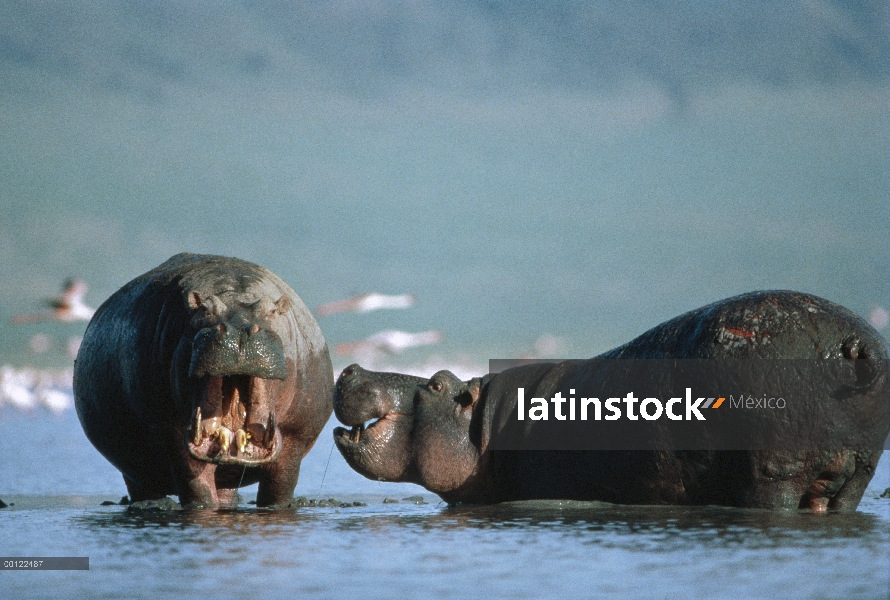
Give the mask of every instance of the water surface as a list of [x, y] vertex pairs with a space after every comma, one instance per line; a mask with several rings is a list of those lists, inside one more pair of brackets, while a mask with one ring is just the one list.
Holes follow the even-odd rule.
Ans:
[[3, 590], [11, 597], [119, 598], [192, 597], [203, 595], [340, 598], [351, 595], [369, 598], [418, 597], [564, 598], [573, 597], [696, 598], [886, 598], [890, 589], [890, 500], [877, 497], [890, 483], [890, 452], [886, 453], [857, 513], [816, 514], [709, 507], [632, 507], [580, 502], [522, 502], [480, 507], [449, 507], [418, 486], [368, 481], [352, 471], [332, 448], [331, 422], [303, 463], [297, 496], [364, 502], [365, 506], [341, 508], [258, 509], [248, 503], [255, 497], [256, 485], [242, 490], [242, 503], [235, 510], [129, 514], [124, 506], [100, 506], [102, 501], [117, 501], [127, 493], [120, 475], [88, 444], [73, 412], [24, 414], [0, 408], [0, 498], [13, 505], [0, 511], [0, 554], [7, 556], [89, 556], [90, 571], [3, 571]]
[[368, 503], [366, 507], [268, 511], [252, 509], [131, 516], [120, 506], [98, 507], [99, 497], [65, 497], [40, 500], [25, 496], [11, 498], [17, 505], [0, 520], [12, 554], [90, 556], [89, 572], [5, 572], [4, 588], [15, 597], [120, 597], [121, 592], [137, 597], [214, 595], [222, 593], [238, 597], [254, 595], [341, 598], [346, 594], [369, 598], [420, 597], [564, 598], [569, 597], [704, 598], [886, 598], [890, 568], [890, 506], [886, 500], [866, 499], [859, 513], [819, 515], [719, 508], [586, 506], [582, 503], [514, 503], [508, 506], [446, 508], [427, 495], [428, 504], [383, 504], [381, 495], [345, 496]]

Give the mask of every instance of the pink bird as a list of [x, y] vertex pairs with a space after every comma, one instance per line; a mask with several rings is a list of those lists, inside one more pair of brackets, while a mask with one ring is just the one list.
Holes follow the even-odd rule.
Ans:
[[870, 323], [877, 329], [884, 329], [890, 322], [890, 311], [880, 306], [875, 306], [870, 313], [869, 318]]
[[364, 340], [336, 345], [334, 349], [337, 354], [342, 356], [381, 351], [393, 354], [401, 353], [404, 349], [411, 347], [438, 343], [444, 338], [442, 332], [435, 330], [413, 333], [394, 330], [388, 330], [376, 334]]
[[416, 300], [415, 296], [410, 294], [394, 295], [386, 295], [373, 292], [351, 298], [321, 305], [316, 308], [317, 316], [327, 316], [338, 313], [351, 312], [364, 313], [380, 309], [388, 309], [407, 308], [413, 306]]
[[53, 320], [65, 322], [86, 321], [90, 320], [96, 310], [84, 304], [83, 299], [88, 288], [85, 282], [75, 279], [71, 279], [66, 282], [61, 296], [46, 302], [52, 309], [35, 313], [17, 315], [11, 320], [15, 324], [24, 324], [48, 320]]

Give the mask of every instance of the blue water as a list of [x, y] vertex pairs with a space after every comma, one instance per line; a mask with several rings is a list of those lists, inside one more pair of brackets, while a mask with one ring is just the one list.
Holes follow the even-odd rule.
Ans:
[[890, 452], [886, 453], [856, 514], [813, 514], [707, 507], [627, 507], [575, 502], [534, 502], [450, 508], [418, 486], [369, 481], [352, 472], [332, 446], [331, 423], [304, 462], [296, 496], [364, 502], [367, 506], [273, 511], [253, 508], [256, 485], [242, 490], [242, 503], [237, 510], [131, 515], [121, 506], [99, 506], [103, 500], [117, 501], [127, 493], [120, 475], [88, 444], [72, 410], [55, 417], [42, 411], [29, 414], [0, 409], [0, 498], [13, 505], [0, 511], [0, 554], [7, 556], [89, 556], [90, 571], [2, 572], [4, 596], [22, 598], [194, 597], [204, 595], [341, 598], [347, 594], [371, 598], [473, 597], [512, 598], [618, 597], [649, 598], [886, 598], [890, 590], [890, 500], [877, 497], [890, 483]]
[[273, 513], [247, 510], [221, 513], [130, 517], [120, 507], [96, 508], [93, 497], [61, 500], [48, 507], [31, 506], [3, 515], [3, 534], [28, 538], [12, 545], [13, 554], [90, 556], [89, 572], [4, 572], [4, 593], [14, 597], [191, 597], [209, 595], [340, 598], [347, 594], [370, 598], [466, 598], [619, 597], [646, 598], [887, 598], [889, 561], [886, 509], [871, 501], [862, 514], [829, 516], [777, 515], [724, 509], [511, 507], [492, 509], [447, 509], [430, 505], [380, 504], [381, 497], [359, 496], [369, 507]]

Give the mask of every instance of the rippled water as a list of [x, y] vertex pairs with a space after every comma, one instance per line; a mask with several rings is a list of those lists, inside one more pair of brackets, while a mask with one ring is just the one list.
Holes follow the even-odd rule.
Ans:
[[[237, 597], [403, 598], [414, 597], [568, 598], [573, 597], [691, 598], [886, 598], [890, 592], [890, 500], [877, 497], [890, 478], [886, 455], [858, 513], [820, 515], [709, 507], [629, 507], [577, 502], [523, 502], [480, 507], [449, 507], [414, 485], [371, 482], [352, 472], [331, 448], [330, 424], [304, 463], [297, 495], [365, 502], [366, 507], [260, 510], [247, 503], [255, 496], [255, 486], [243, 491], [243, 504], [237, 510], [128, 514], [123, 506], [99, 506], [103, 500], [117, 500], [126, 493], [119, 475], [85, 440], [72, 410], [55, 417], [47, 413], [24, 414], [0, 409], [0, 498], [14, 505], [0, 511], [0, 554], [11, 556], [89, 556], [90, 571], [3, 571], [3, 597]], [[421, 493], [426, 504], [405, 500]]]
[[218, 597], [282, 597], [285, 593], [302, 597], [486, 597], [521, 598], [597, 596], [653, 598], [710, 597], [887, 598], [890, 561], [887, 500], [866, 499], [859, 514], [814, 515], [719, 508], [618, 507], [581, 503], [519, 503], [498, 506], [449, 508], [439, 504], [382, 504], [382, 496], [354, 496], [368, 503], [367, 507], [271, 511], [251, 509], [130, 516], [120, 506], [98, 507], [99, 497], [21, 498], [2, 521], [3, 539], [12, 539], [13, 554], [90, 556], [90, 571], [4, 573], [4, 588], [14, 596], [120, 597], [120, 593], [141, 597], [214, 595]]

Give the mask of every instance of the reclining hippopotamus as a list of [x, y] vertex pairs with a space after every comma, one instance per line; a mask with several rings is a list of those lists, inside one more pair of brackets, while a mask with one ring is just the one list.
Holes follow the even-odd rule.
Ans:
[[122, 287], [99, 308], [87, 328], [75, 365], [74, 390], [76, 411], [89, 441], [122, 473], [132, 501], [155, 500], [176, 493], [184, 506], [213, 507], [232, 501], [237, 488], [259, 482], [257, 505], [283, 505], [291, 500], [298, 478], [301, 459], [306, 455], [332, 412], [333, 374], [327, 346], [313, 317], [294, 291], [271, 271], [239, 259], [181, 253]]
[[[334, 413], [349, 429], [338, 427], [334, 432], [336, 444], [350, 466], [370, 479], [418, 483], [450, 503], [484, 503], [537, 499], [595, 500], [631, 504], [723, 505], [745, 507], [855, 510], [873, 474], [890, 427], [890, 386], [886, 343], [871, 326], [845, 308], [811, 295], [781, 291], [751, 293], [714, 303], [661, 324], [628, 343], [591, 360], [520, 366], [465, 382], [444, 370], [427, 379], [392, 373], [369, 372], [355, 364], [345, 369], [335, 384]], [[634, 449], [542, 450], [535, 435], [543, 427], [565, 426], [565, 422], [518, 419], [518, 388], [524, 388], [525, 397], [558, 398], [592, 387], [637, 359], [745, 359], [738, 363], [756, 367], [774, 359], [794, 359], [819, 365], [818, 378], [805, 377], [792, 360], [754, 382], [758, 387], [773, 376], [786, 388], [795, 388], [798, 398], [818, 398], [813, 411], [758, 411], [755, 428], [769, 430], [786, 443], [782, 448], [679, 449], [656, 444]], [[654, 436], [665, 428], [652, 424]], [[738, 410], [730, 416], [755, 414]], [[693, 361], [713, 365], [720, 361]], [[673, 415], [683, 418], [682, 407]]]

